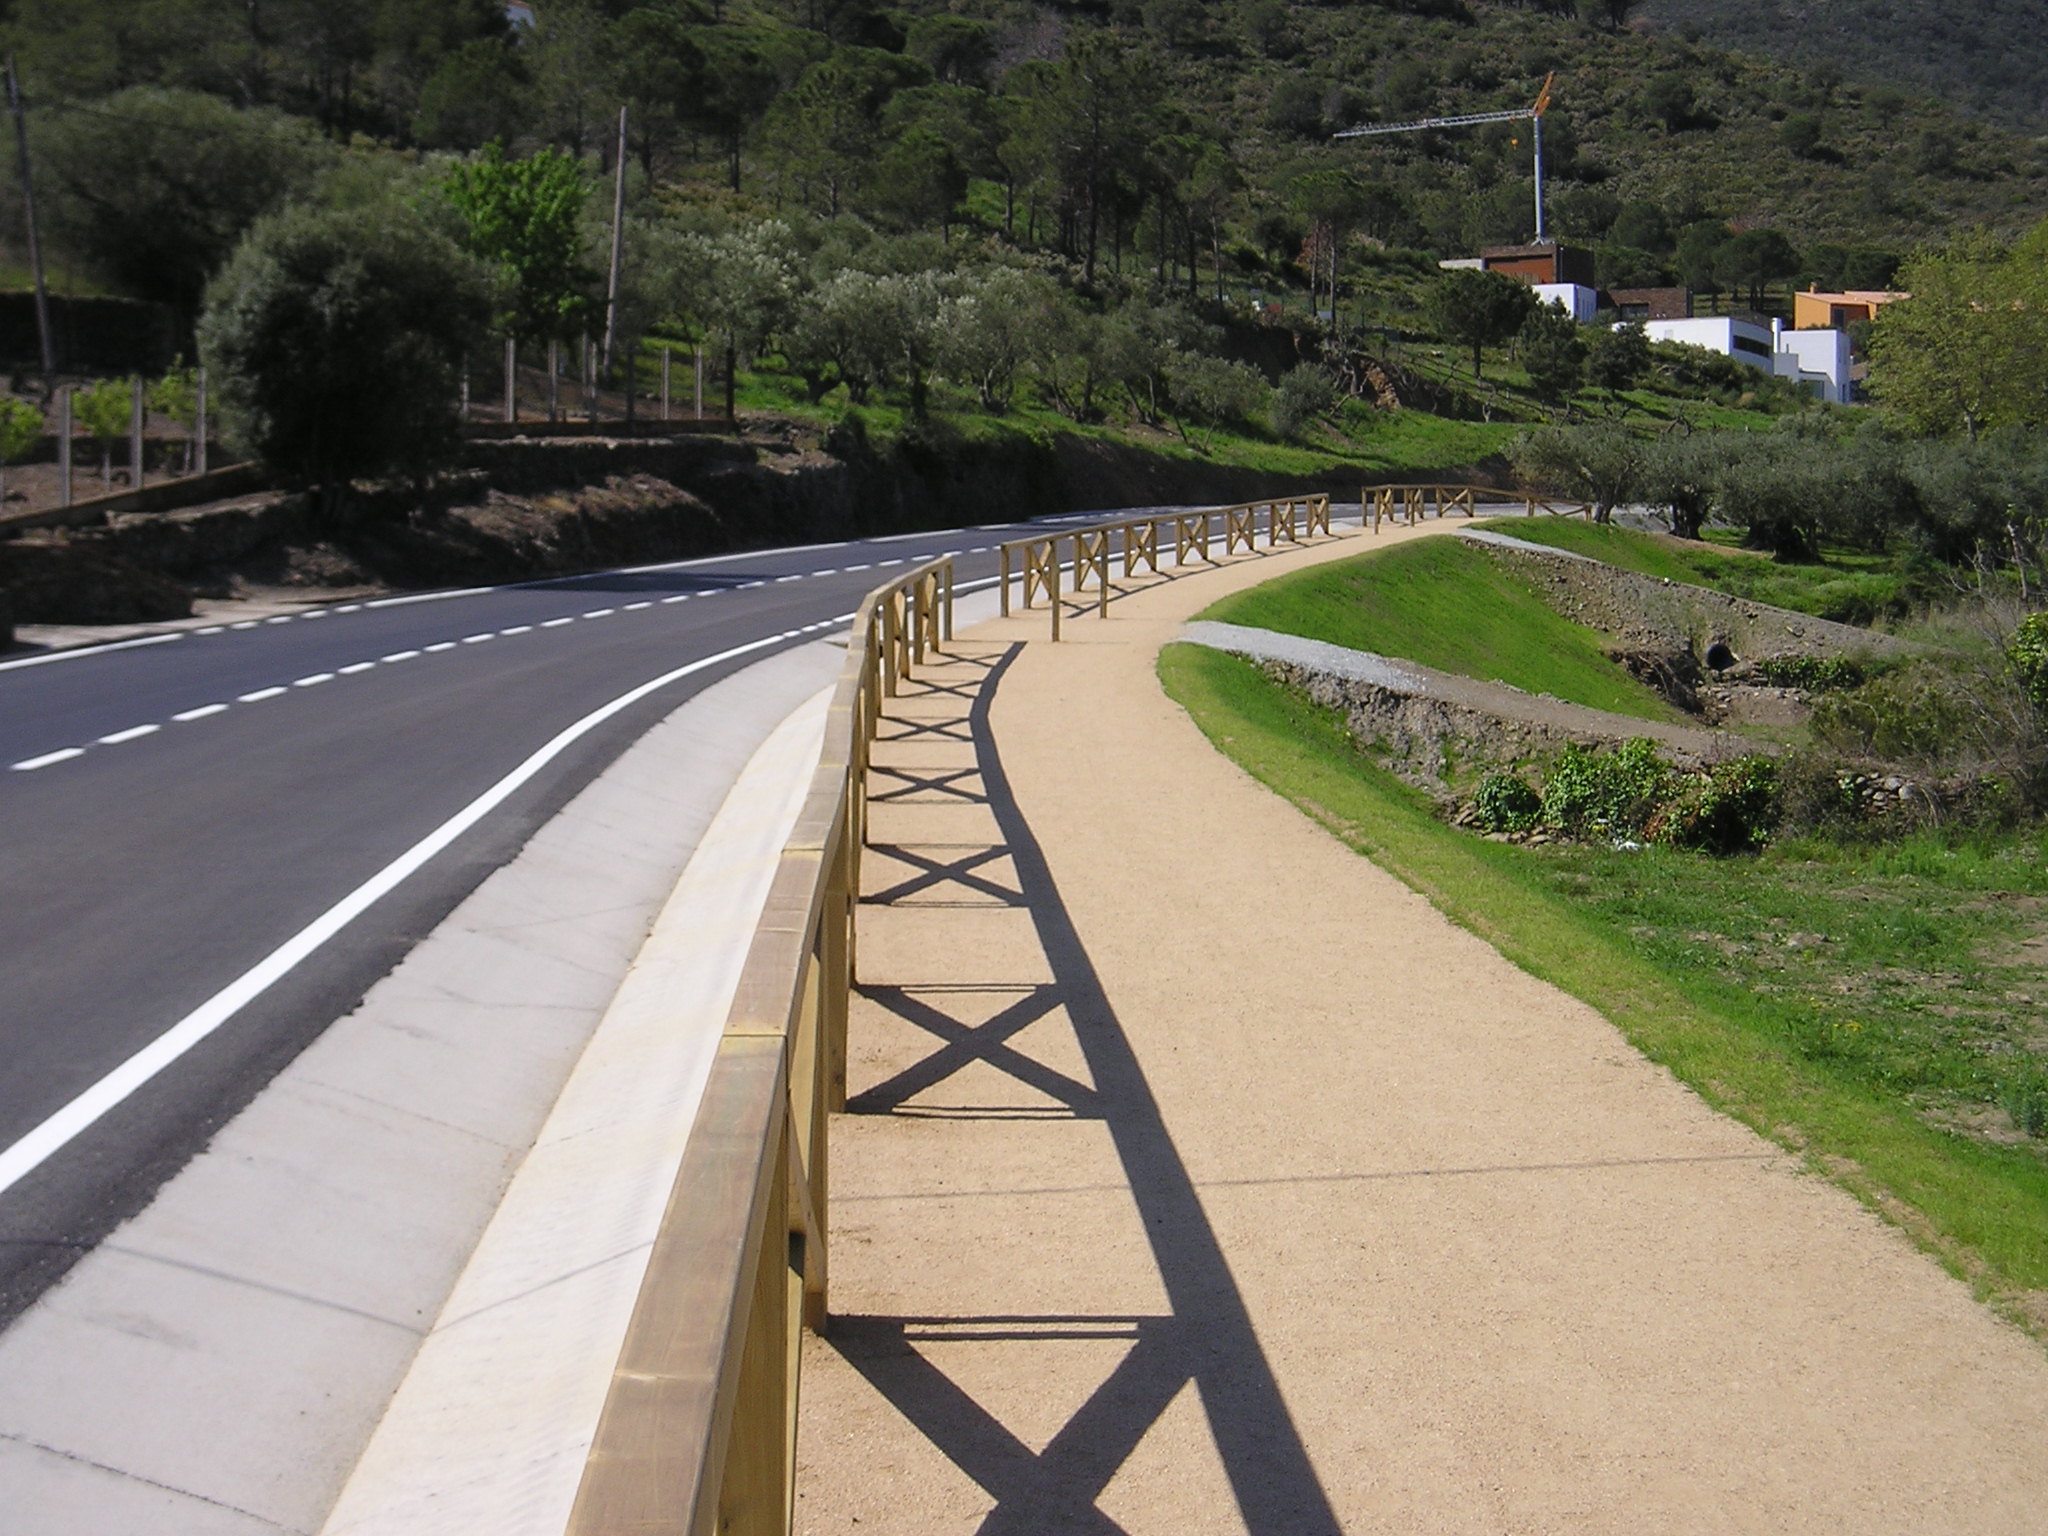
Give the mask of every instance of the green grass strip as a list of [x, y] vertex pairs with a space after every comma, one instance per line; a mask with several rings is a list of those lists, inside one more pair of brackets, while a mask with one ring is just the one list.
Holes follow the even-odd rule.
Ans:
[[1415, 661], [1443, 671], [1509, 684], [1528, 692], [1648, 720], [1676, 722], [1683, 718], [1671, 705], [1607, 659], [1601, 634], [1557, 615], [1535, 590], [1470, 541], [1446, 537], [1419, 540], [1288, 575], [1222, 600], [1200, 617], [1270, 630]]
[[1666, 1066], [1708, 1102], [1789, 1149], [1899, 1226], [2006, 1315], [2048, 1340], [2048, 1167], [2028, 1149], [1984, 1145], [1929, 1127], [1904, 1105], [1802, 1057], [1785, 1043], [1768, 998], [1753, 1004], [1721, 979], [1664, 969], [1642, 955], [1631, 933], [1602, 920], [1592, 904], [1559, 893], [1556, 867], [1543, 851], [1485, 841], [1442, 825], [1427, 798], [1371, 764], [1347, 737], [1341, 718], [1283, 689], [1240, 658], [1187, 645], [1165, 648], [1158, 669], [1167, 690], [1226, 755], [1525, 969], [1595, 1007], [1649, 1058]]

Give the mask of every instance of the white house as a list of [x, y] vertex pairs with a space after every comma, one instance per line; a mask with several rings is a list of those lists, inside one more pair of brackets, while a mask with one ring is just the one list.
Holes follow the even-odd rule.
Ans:
[[1812, 387], [1823, 401], [1844, 404], [1853, 398], [1850, 370], [1850, 350], [1846, 334], [1839, 330], [1787, 331], [1780, 320], [1766, 324], [1730, 315], [1642, 322], [1648, 339], [1692, 345], [1727, 355], [1756, 368]]
[[1533, 284], [1533, 289], [1539, 301], [1563, 309], [1580, 325], [1591, 323], [1596, 317], [1598, 306], [1598, 292], [1594, 288], [1574, 283]]

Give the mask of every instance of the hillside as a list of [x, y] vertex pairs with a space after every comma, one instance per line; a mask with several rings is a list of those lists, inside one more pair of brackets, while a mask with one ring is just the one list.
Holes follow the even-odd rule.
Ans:
[[[1611, 246], [1604, 282], [1692, 278], [1678, 247], [1687, 225], [1773, 226], [1806, 257], [1798, 276], [1839, 283], [1847, 247], [1907, 248], [1950, 224], [1986, 222], [2011, 233], [2048, 213], [2048, 150], [2019, 134], [1964, 118], [1939, 103], [1770, 60], [1783, 41], [1752, 27], [1757, 54], [1689, 42], [1669, 26], [1617, 30], [1544, 6], [1473, 0], [1391, 0], [1333, 7], [1282, 0], [1122, 0], [1056, 7], [1008, 0], [915, 0], [887, 10], [867, 0], [551, 1], [534, 31], [512, 30], [485, 0], [408, 0], [407, 6], [276, 6], [260, 31], [215, 0], [19, 0], [1, 31], [20, 57], [25, 89], [58, 140], [79, 138], [106, 95], [136, 85], [187, 88], [312, 119], [331, 139], [463, 152], [502, 137], [517, 151], [553, 143], [602, 162], [617, 102], [634, 107], [634, 159], [651, 179], [738, 210], [853, 213], [887, 229], [998, 229], [1007, 241], [1111, 265], [1229, 286], [1293, 286], [1310, 227], [1336, 213], [1352, 265], [1375, 243], [1447, 256], [1530, 234], [1530, 157], [1521, 125], [1332, 143], [1331, 132], [1358, 124], [1526, 105], [1548, 72], [1559, 77], [1547, 132], [1553, 230], [1571, 240]], [[1078, 57], [1101, 88], [1087, 146], [1068, 143]], [[99, 192], [58, 166], [56, 226], [63, 247], [66, 199], [91, 205]], [[1736, 16], [1764, 0], [1718, 0], [1700, 14]], [[1085, 208], [1075, 207], [1075, 155], [1085, 155]], [[1852, 0], [1825, 0], [1814, 11], [1852, 16]]]
[[1902, 3], [1898, 0], [1686, 0], [1649, 0], [1640, 13], [1653, 27], [1677, 35], [1689, 30], [1712, 43], [1835, 73], [1869, 85], [1904, 87], [1941, 97], [1952, 106], [2035, 133], [2048, 129], [2048, 37], [2042, 33], [2040, 8], [2026, 0], [1984, 0], [1965, 8]]

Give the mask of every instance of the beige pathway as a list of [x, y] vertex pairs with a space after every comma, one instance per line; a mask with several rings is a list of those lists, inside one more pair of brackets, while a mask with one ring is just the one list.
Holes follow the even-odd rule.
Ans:
[[834, 1127], [833, 1333], [806, 1341], [796, 1528], [806, 1533], [1260, 1533], [2048, 1533], [2048, 1358], [1871, 1215], [1650, 1066], [1591, 1010], [1519, 970], [1221, 758], [1156, 683], [1154, 657], [1180, 620], [1227, 591], [1359, 546], [1345, 540], [1151, 586], [1046, 643], [1042, 616], [979, 626], [897, 700], [878, 752], [848, 1110]]

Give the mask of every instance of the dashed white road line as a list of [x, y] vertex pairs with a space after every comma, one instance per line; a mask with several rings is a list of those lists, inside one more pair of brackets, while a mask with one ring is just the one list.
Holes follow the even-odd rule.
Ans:
[[[291, 688], [311, 688], [341, 676], [352, 676], [373, 670], [381, 663], [395, 663], [504, 637], [530, 633], [534, 628], [553, 629], [576, 623], [576, 616], [564, 616], [534, 624], [523, 624], [412, 649], [390, 652], [373, 661], [365, 660], [294, 680], [291, 684], [263, 688], [238, 696], [236, 703], [256, 703], [281, 696]], [[343, 605], [335, 608], [206, 627], [190, 633], [218, 634], [227, 629], [248, 629], [376, 607], [485, 592], [493, 589], [481, 588]], [[948, 551], [942, 556], [924, 555], [771, 578], [777, 584], [944, 558], [975, 551]], [[14, 770], [33, 770], [83, 756], [86, 748], [70, 746], [9, 765]], [[799, 638], [846, 623], [853, 615], [845, 614], [781, 632], [760, 645]], [[161, 724], [148, 723], [98, 737], [95, 744], [115, 745], [143, 738], [161, 731]], [[665, 605], [688, 601], [691, 596], [714, 596], [722, 591], [743, 591], [771, 584], [767, 577], [723, 589], [713, 588], [697, 593], [676, 593], [658, 600]], [[228, 711], [228, 703], [212, 703], [173, 714], [169, 719], [182, 724]], [[632, 612], [655, 607], [655, 600], [640, 600], [615, 608], [602, 608], [586, 612], [580, 617], [595, 620], [621, 611]], [[182, 638], [180, 633], [146, 637], [101, 648], [156, 644]], [[958, 590], [968, 590], [994, 581], [962, 583]]]

